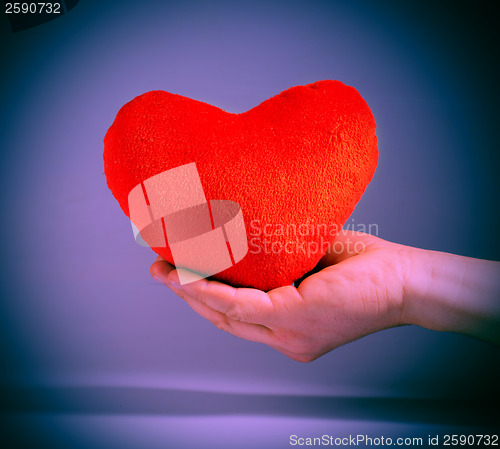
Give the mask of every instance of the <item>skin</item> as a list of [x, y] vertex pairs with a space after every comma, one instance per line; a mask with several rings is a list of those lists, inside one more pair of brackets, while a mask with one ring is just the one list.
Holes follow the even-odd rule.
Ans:
[[368, 234], [343, 230], [312, 273], [296, 286], [281, 287], [267, 292], [251, 288], [237, 288], [212, 280], [203, 279], [179, 286], [178, 270], [159, 257], [150, 269], [153, 277], [166, 285], [186, 302], [197, 313], [221, 329], [243, 339], [263, 343], [300, 362], [309, 362], [342, 345], [377, 331], [406, 324], [414, 324], [434, 330], [464, 333], [500, 345], [500, 263], [414, 248], [389, 242]]

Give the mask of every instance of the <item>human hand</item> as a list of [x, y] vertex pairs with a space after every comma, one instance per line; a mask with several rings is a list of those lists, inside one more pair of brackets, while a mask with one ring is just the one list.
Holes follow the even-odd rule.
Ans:
[[151, 275], [165, 284], [189, 304], [194, 311], [214, 324], [219, 328], [241, 338], [269, 345], [296, 361], [309, 362], [339, 346], [374, 332], [405, 323], [404, 306], [405, 285], [409, 272], [409, 247], [391, 243], [370, 235], [356, 232], [342, 231], [318, 265], [318, 271], [305, 278], [298, 287], [290, 286], [282, 287], [266, 292], [251, 288], [235, 288], [217, 281], [204, 279], [180, 286], [177, 272], [172, 265], [160, 258], [150, 267]]

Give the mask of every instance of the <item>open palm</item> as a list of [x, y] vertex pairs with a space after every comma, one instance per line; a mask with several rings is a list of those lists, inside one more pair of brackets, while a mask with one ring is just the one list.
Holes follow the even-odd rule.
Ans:
[[370, 235], [356, 232], [342, 231], [314, 271], [297, 286], [285, 286], [266, 292], [251, 288], [235, 288], [217, 281], [204, 279], [180, 286], [177, 270], [160, 257], [151, 267], [151, 274], [170, 288], [190, 305], [193, 310], [223, 330], [241, 338], [266, 344], [295, 360], [302, 362], [309, 362], [339, 346], [379, 330], [403, 324], [403, 305], [408, 266], [405, 246], [391, 243]]

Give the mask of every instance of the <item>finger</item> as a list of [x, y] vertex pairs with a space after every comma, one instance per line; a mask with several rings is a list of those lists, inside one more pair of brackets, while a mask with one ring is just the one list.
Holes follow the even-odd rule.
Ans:
[[[179, 270], [169, 272], [168, 282], [185, 291], [187, 295], [206, 305], [212, 309], [225, 315], [228, 319], [248, 323], [265, 325], [271, 322], [273, 318], [274, 308], [272, 301], [268, 294], [260, 290], [251, 288], [235, 288], [217, 281], [212, 280], [202, 279], [179, 286]], [[186, 270], [182, 270], [181, 275], [186, 274]]]
[[161, 282], [165, 284], [167, 283], [169, 273], [176, 268], [163, 259], [159, 255], [155, 262], [151, 265], [150, 269], [150, 273], [152, 277]]
[[220, 329], [230, 333], [236, 337], [255, 342], [265, 344], [280, 352], [293, 360], [305, 363], [310, 362], [319, 356], [315, 354], [301, 354], [295, 353], [278, 344], [276, 336], [272, 330], [262, 325], [257, 325], [229, 319], [226, 315], [211, 308], [197, 300], [189, 296], [184, 291], [173, 288], [172, 290], [184, 300], [197, 314], [206, 319]]
[[211, 308], [207, 305], [188, 295], [185, 291], [179, 290], [174, 287], [172, 290], [182, 298], [197, 314], [206, 319], [220, 329], [230, 333], [235, 336], [243, 339], [260, 343], [271, 345], [275, 343], [275, 338], [273, 332], [265, 326], [238, 321], [230, 319], [224, 314]]
[[316, 354], [301, 354], [290, 351], [283, 346], [279, 344], [275, 333], [270, 329], [264, 326], [247, 323], [228, 319], [227, 316], [211, 308], [197, 300], [189, 296], [184, 292], [180, 292], [181, 296], [196, 313], [209, 321], [220, 329], [230, 333], [235, 336], [247, 340], [265, 344], [280, 352], [293, 360], [305, 363], [310, 362], [320, 356]]
[[[197, 314], [206, 319], [220, 329], [230, 333], [237, 337], [256, 342], [265, 344], [282, 353], [292, 359], [301, 362], [309, 362], [317, 357], [309, 354], [298, 354], [290, 351], [278, 343], [278, 340], [273, 330], [263, 325], [240, 321], [229, 318], [226, 314], [212, 308], [198, 298], [194, 298], [187, 293], [185, 287], [195, 283], [187, 284], [181, 287], [177, 284], [178, 278], [178, 274], [174, 273], [169, 280], [165, 279], [162, 281], [166, 284], [192, 308]], [[298, 290], [291, 286], [278, 288], [269, 292], [269, 295], [273, 297], [277, 304], [287, 300], [291, 294], [298, 295]], [[235, 290], [245, 290], [243, 289], [235, 289], [224, 284], [219, 283], [215, 281], [206, 281], [212, 284], [208, 288], [215, 288], [218, 295], [222, 291], [221, 287], [228, 287]], [[174, 271], [173, 266], [169, 273]], [[265, 293], [258, 290], [256, 292]]]
[[319, 355], [311, 354], [301, 354], [290, 351], [280, 344], [278, 339], [273, 331], [265, 326], [258, 324], [253, 324], [229, 319], [226, 315], [213, 309], [194, 298], [190, 296], [185, 292], [174, 287], [172, 290], [179, 296], [199, 315], [212, 323], [218, 328], [231, 334], [239, 338], [264, 344], [280, 352], [293, 360], [304, 363], [314, 360]]
[[381, 240], [378, 237], [360, 232], [341, 230], [337, 235], [334, 241], [330, 244], [326, 254], [325, 254], [316, 267], [316, 272], [325, 267], [342, 262], [344, 260], [362, 253], [369, 247]]

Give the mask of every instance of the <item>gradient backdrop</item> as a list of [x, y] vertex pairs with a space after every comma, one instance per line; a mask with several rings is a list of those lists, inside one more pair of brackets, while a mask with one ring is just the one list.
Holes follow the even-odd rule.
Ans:
[[500, 421], [498, 411], [479, 406], [477, 400], [499, 400], [499, 348], [463, 336], [438, 333], [411, 326], [387, 330], [341, 347], [311, 364], [298, 364], [266, 346], [239, 340], [198, 317], [185, 303], [150, 278], [148, 269], [156, 255], [134, 243], [130, 224], [107, 188], [103, 170], [103, 137], [122, 104], [149, 90], [162, 89], [212, 104], [231, 112], [242, 112], [289, 87], [325, 79], [337, 79], [357, 88], [371, 107], [378, 125], [380, 160], [375, 177], [348, 223], [378, 224], [380, 237], [400, 243], [481, 258], [499, 259], [498, 168], [498, 139], [500, 88], [498, 17], [486, 2], [295, 1], [197, 2], [81, 0], [66, 16], [14, 34], [2, 10], [1, 47], [0, 205], [1, 209], [0, 327], [2, 422], [0, 441], [9, 440], [7, 447], [158, 448], [287, 448], [290, 434], [305, 436], [364, 434], [372, 436], [423, 436], [444, 432], [469, 433], [481, 425], [491, 432]]

